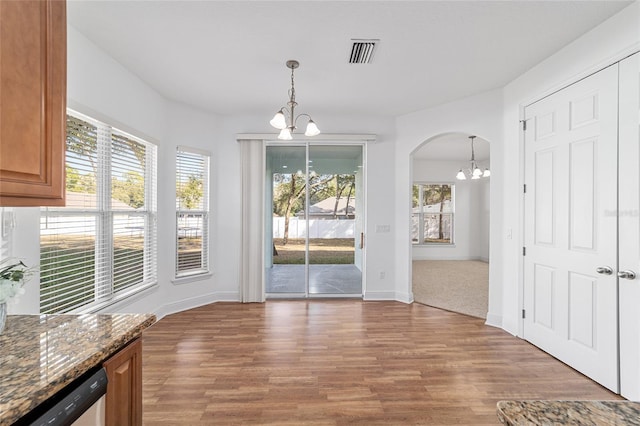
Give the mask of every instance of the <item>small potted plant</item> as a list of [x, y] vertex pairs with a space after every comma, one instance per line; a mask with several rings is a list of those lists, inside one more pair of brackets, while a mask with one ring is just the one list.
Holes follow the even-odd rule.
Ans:
[[0, 334], [4, 329], [6, 320], [7, 302], [14, 297], [24, 293], [23, 285], [29, 280], [35, 269], [27, 267], [22, 261], [17, 261], [10, 259], [0, 261]]

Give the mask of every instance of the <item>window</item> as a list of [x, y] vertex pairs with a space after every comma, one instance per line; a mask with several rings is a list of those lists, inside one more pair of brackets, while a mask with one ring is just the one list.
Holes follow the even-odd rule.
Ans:
[[208, 258], [208, 239], [209, 197], [208, 185], [209, 177], [209, 163], [210, 155], [206, 152], [184, 147], [178, 147], [176, 159], [176, 278], [209, 273]]
[[157, 282], [156, 205], [156, 146], [85, 116], [69, 111], [67, 118], [66, 164], [66, 207], [42, 209], [40, 232], [40, 309], [42, 313], [62, 313], [74, 310], [90, 311], [133, 294]]
[[412, 240], [413, 244], [453, 244], [454, 228], [454, 195], [455, 193], [453, 184], [413, 184], [412, 234]]

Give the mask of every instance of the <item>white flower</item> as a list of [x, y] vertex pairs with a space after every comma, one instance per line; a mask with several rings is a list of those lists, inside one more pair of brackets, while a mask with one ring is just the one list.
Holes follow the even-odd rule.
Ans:
[[0, 265], [0, 303], [4, 303], [10, 300], [12, 298], [24, 294], [25, 290], [23, 288], [24, 283], [30, 278], [34, 271], [34, 268], [29, 268], [21, 261], [6, 260], [5, 265]]
[[0, 303], [5, 302], [9, 299], [19, 294], [24, 293], [21, 282], [17, 282], [6, 280], [0, 280]]

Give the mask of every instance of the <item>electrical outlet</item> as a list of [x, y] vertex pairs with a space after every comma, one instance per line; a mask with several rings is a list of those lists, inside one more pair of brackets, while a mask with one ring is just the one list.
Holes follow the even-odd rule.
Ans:
[[381, 279], [385, 279], [386, 275], [386, 272], [385, 271], [381, 271], [379, 274], [379, 278]]

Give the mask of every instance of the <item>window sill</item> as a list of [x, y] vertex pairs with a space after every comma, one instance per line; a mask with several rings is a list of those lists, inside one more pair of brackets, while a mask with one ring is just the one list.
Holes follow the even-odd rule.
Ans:
[[201, 281], [209, 279], [213, 277], [213, 273], [209, 272], [201, 273], [190, 275], [183, 276], [172, 279], [171, 281], [174, 285], [178, 285]]
[[143, 284], [136, 286], [129, 291], [117, 294], [111, 299], [86, 306], [65, 313], [68, 314], [89, 314], [98, 313], [105, 310], [110, 307], [125, 301], [131, 303], [146, 296], [159, 288], [157, 280], [149, 283]]

